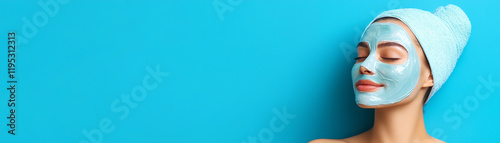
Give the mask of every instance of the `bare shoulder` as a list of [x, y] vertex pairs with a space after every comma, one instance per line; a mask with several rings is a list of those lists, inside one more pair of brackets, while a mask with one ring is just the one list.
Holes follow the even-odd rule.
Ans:
[[343, 139], [318, 139], [310, 141], [309, 143], [352, 143], [367, 142], [366, 138], [367, 139], [368, 138], [367, 135], [369, 134], [370, 130], [365, 132], [364, 132], [360, 134], [347, 138]]
[[360, 138], [359, 139], [359, 135], [351, 137], [350, 138], [340, 139], [318, 139], [310, 141], [309, 143], [349, 143], [362, 142]]
[[433, 138], [432, 143], [447, 143], [445, 142], [435, 138]]
[[334, 139], [315, 139], [317, 140], [313, 140], [307, 143], [347, 143], [346, 141]]

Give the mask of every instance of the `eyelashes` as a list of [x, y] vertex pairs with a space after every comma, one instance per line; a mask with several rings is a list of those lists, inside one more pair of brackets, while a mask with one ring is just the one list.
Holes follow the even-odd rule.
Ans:
[[357, 57], [355, 58], [354, 59], [354, 60], [365, 59], [367, 57]]
[[382, 58], [382, 59], [391, 61], [395, 61], [401, 59], [399, 58]]
[[[384, 60], [395, 61], [400, 59], [402, 58], [381, 58]], [[355, 58], [353, 59], [355, 60], [365, 59], [368, 57], [357, 57]]]

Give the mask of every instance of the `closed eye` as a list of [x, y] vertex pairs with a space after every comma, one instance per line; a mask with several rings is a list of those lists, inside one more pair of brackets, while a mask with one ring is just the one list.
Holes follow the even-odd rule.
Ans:
[[383, 58], [381, 59], [394, 61], [396, 60], [399, 60], [401, 58]]
[[355, 60], [364, 59], [368, 57], [357, 57], [355, 58], [353, 59]]

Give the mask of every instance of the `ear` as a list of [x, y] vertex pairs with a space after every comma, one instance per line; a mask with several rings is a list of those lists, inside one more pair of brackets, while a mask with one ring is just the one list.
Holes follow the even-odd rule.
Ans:
[[433, 82], [433, 78], [432, 73], [431, 73], [424, 82], [422, 86], [423, 87], [432, 87], [434, 85]]

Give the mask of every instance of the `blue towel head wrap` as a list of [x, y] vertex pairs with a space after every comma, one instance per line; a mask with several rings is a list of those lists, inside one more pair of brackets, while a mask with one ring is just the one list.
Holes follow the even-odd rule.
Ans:
[[424, 10], [408, 8], [404, 9], [398, 9], [386, 11], [378, 15], [371, 23], [380, 18], [388, 17], [397, 18], [406, 24], [412, 31], [418, 40], [425, 54], [430, 66], [434, 84], [427, 100], [425, 103], [438, 91], [448, 78], [452, 72], [469, 38], [471, 31], [471, 24], [466, 14], [459, 7], [450, 4], [445, 7], [438, 7], [434, 14]]

